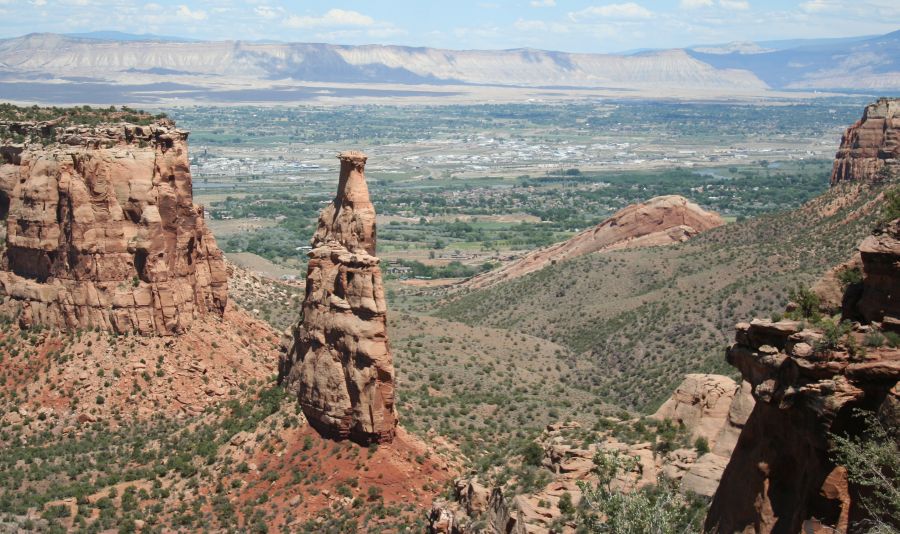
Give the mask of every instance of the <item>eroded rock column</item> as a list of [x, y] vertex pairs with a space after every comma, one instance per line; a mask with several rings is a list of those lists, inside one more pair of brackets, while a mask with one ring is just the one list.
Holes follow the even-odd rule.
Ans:
[[341, 168], [336, 198], [320, 214], [317, 230], [313, 236], [301, 319], [293, 331], [293, 340], [280, 365], [280, 381], [296, 394], [307, 419], [323, 435], [339, 439], [348, 438], [361, 443], [389, 442], [393, 439], [397, 422], [395, 407], [394, 370], [386, 328], [386, 305], [379, 260], [375, 255], [376, 237], [375, 210], [370, 200], [364, 174], [366, 154], [354, 151], [340, 153]]

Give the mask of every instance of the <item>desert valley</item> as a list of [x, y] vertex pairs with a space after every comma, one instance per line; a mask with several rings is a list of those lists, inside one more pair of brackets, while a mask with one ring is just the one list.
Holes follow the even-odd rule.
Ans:
[[[900, 39], [895, 32], [863, 38], [707, 46], [608, 54], [191, 40], [148, 36], [37, 33], [0, 40], [0, 323], [0, 532], [428, 532], [437, 534], [714, 533], [890, 533], [900, 528], [900, 97], [900, 74], [893, 57]], [[841, 73], [826, 60], [843, 57]]]

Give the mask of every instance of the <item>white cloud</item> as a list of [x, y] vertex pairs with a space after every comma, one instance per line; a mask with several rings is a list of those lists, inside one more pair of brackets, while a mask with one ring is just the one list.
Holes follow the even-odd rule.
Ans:
[[530, 31], [546, 31], [547, 26], [545, 22], [540, 20], [531, 20], [519, 19], [514, 22], [514, 28], [521, 31], [525, 32]]
[[750, 6], [749, 2], [745, 0], [719, 0], [719, 5], [725, 9], [740, 10], [749, 10]]
[[339, 9], [330, 9], [322, 17], [300, 16], [290, 16], [285, 23], [286, 26], [294, 28], [335, 27], [362, 27], [371, 26], [376, 22], [373, 18], [356, 11]]
[[177, 15], [186, 19], [197, 20], [197, 21], [207, 19], [207, 13], [202, 10], [192, 10], [187, 6], [182, 4], [178, 6]]
[[836, 6], [835, 2], [831, 0], [811, 0], [800, 4], [800, 8], [804, 11], [812, 13], [817, 12], [826, 11], [834, 9]]
[[254, 13], [264, 19], [270, 20], [278, 17], [282, 15], [283, 11], [281, 8], [274, 8], [270, 6], [266, 5], [261, 5], [254, 8]]
[[556, 0], [532, 0], [530, 3], [531, 7], [537, 7], [535, 8], [546, 7], [556, 7]]
[[686, 9], [694, 9], [706, 7], [710, 7], [714, 5], [714, 0], [680, 0], [680, 7]]
[[39, 7], [44, 6], [47, 4], [47, 0], [31, 0], [31, 4]]
[[576, 12], [569, 13], [569, 17], [573, 20], [578, 21], [594, 18], [621, 19], [648, 19], [653, 17], [653, 13], [644, 7], [634, 2], [626, 2], [628, 3], [611, 4], [599, 6], [592, 6]]

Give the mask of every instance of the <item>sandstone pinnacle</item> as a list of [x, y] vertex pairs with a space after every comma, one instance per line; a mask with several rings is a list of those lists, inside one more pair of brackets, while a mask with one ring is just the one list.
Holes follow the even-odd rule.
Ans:
[[297, 395], [307, 419], [323, 435], [340, 439], [347, 438], [363, 443], [391, 442], [398, 422], [394, 404], [394, 370], [386, 328], [386, 305], [379, 260], [375, 255], [376, 244], [375, 211], [370, 199], [364, 173], [366, 156], [360, 152], [344, 152], [339, 155], [341, 166], [337, 193], [334, 200], [320, 214], [317, 229], [312, 239], [304, 302], [300, 321], [293, 330], [293, 340], [280, 364], [280, 382]]

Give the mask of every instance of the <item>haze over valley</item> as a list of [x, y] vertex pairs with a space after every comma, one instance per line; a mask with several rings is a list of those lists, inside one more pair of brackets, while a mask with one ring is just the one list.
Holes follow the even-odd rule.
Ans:
[[889, 534], [900, 530], [900, 11], [888, 0], [678, 0], [650, 3], [577, 0], [436, 4], [396, 2], [160, 1], [140, 5], [103, 0], [0, 1], [0, 532], [244, 532], [491, 534]]

